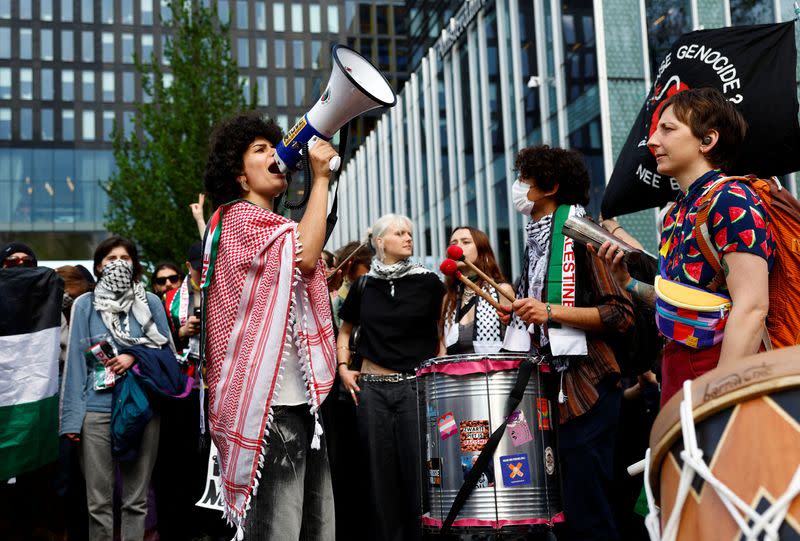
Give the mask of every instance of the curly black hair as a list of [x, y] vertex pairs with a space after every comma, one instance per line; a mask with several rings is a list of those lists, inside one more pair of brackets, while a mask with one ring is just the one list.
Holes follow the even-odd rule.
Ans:
[[547, 145], [526, 147], [518, 153], [515, 162], [515, 168], [521, 178], [533, 180], [539, 189], [546, 192], [552, 190], [557, 182], [559, 187], [555, 195], [556, 203], [570, 205], [577, 204], [585, 206], [589, 203], [589, 196], [590, 182], [588, 171], [581, 155], [577, 151], [558, 148], [552, 148]]
[[205, 169], [204, 182], [206, 192], [211, 198], [214, 208], [241, 197], [241, 189], [235, 177], [243, 171], [243, 157], [248, 147], [257, 137], [263, 137], [276, 147], [282, 136], [281, 128], [271, 119], [265, 119], [259, 112], [249, 111], [224, 120], [218, 124], [212, 133], [209, 148], [209, 154]]

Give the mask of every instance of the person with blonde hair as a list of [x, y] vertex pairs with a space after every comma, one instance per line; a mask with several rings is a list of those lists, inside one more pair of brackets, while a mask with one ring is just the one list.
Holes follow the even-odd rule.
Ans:
[[[417, 388], [415, 370], [421, 362], [440, 353], [438, 326], [444, 286], [433, 272], [411, 261], [413, 250], [412, 222], [405, 215], [387, 214], [378, 219], [373, 227], [372, 243], [376, 253], [369, 272], [353, 285], [339, 313], [342, 323], [337, 342], [338, 371], [344, 385], [357, 405], [357, 419], [362, 455], [366, 461], [364, 475], [369, 485], [367, 507], [369, 511], [366, 538], [374, 541], [389, 540], [411, 541], [421, 539], [420, 517], [422, 513], [421, 459], [422, 447], [418, 417]], [[350, 336], [355, 325], [361, 326], [356, 352], [363, 359], [360, 371], [350, 369]]]

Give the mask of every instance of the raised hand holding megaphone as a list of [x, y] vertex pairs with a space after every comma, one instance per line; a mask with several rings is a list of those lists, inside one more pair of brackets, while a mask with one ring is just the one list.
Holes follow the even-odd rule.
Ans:
[[[327, 87], [315, 105], [287, 132], [276, 149], [276, 162], [283, 173], [300, 169], [302, 146], [307, 143], [310, 148], [320, 140], [329, 141], [342, 126], [352, 119], [367, 111], [381, 107], [390, 107], [396, 104], [396, 95], [386, 79], [369, 61], [352, 49], [338, 44], [332, 47], [333, 68]], [[342, 158], [337, 155], [330, 160], [329, 166], [331, 171], [339, 170]]]

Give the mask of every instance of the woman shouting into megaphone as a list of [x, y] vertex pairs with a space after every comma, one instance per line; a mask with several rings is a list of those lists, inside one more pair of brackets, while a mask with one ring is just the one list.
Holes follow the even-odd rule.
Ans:
[[310, 200], [299, 224], [274, 212], [275, 199], [288, 185], [276, 162], [275, 147], [281, 139], [281, 129], [271, 120], [264, 120], [258, 113], [248, 112], [222, 122], [213, 133], [204, 184], [216, 208], [205, 233], [202, 285], [204, 330], [203, 338], [209, 395], [209, 417], [211, 436], [218, 450], [224, 498], [224, 514], [238, 527], [237, 539], [333, 539], [335, 530], [332, 492], [327, 454], [318, 410], [332, 387], [336, 362], [334, 337], [327, 288], [320, 255], [324, 241], [330, 170], [328, 163], [337, 154], [327, 142], [319, 142], [309, 153], [313, 177]]

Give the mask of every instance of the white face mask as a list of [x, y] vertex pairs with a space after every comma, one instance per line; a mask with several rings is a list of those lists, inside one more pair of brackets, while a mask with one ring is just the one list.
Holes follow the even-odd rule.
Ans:
[[534, 202], [529, 200], [527, 196], [530, 186], [522, 182], [518, 178], [512, 184], [512, 202], [517, 211], [526, 216], [531, 216], [534, 206]]

